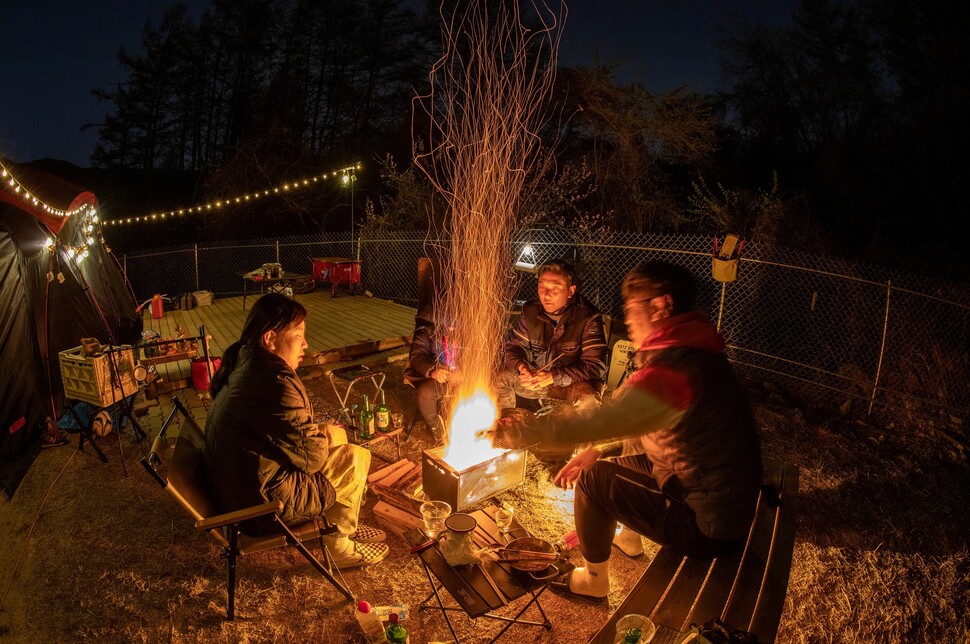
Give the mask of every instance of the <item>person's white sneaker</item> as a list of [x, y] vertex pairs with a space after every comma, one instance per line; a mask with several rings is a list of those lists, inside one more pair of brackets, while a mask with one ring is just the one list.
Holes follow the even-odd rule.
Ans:
[[332, 561], [337, 568], [343, 570], [374, 564], [383, 561], [389, 553], [389, 546], [382, 544], [351, 542], [353, 546], [352, 548], [343, 552], [336, 553], [332, 553]]
[[624, 525], [622, 529], [613, 539], [612, 544], [620, 553], [630, 558], [636, 558], [641, 556], [644, 552], [641, 535], [628, 528]]

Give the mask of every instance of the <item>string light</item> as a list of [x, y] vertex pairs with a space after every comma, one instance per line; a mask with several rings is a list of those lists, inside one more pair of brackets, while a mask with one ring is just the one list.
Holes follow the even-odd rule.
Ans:
[[133, 217], [123, 217], [102, 221], [106, 225], [117, 225], [155, 221], [169, 217], [180, 217], [226, 207], [267, 196], [310, 186], [315, 183], [339, 176], [344, 184], [356, 178], [353, 174], [361, 169], [362, 163], [358, 162], [353, 165], [327, 172], [320, 175], [282, 184], [276, 187], [228, 198], [216, 200], [212, 202], [185, 207], [161, 213], [155, 213]]
[[90, 204], [83, 204], [77, 208], [71, 211], [67, 211], [53, 207], [42, 200], [36, 197], [28, 187], [23, 184], [15, 177], [13, 173], [0, 162], [0, 187], [12, 193], [21, 197], [32, 205], [37, 207], [52, 215], [60, 217], [69, 217], [80, 212]]
[[11, 171], [0, 162], [0, 188], [20, 196], [31, 205], [51, 215], [66, 218], [76, 215], [82, 217], [75, 230], [75, 235], [80, 235], [80, 243], [74, 244], [66, 244], [55, 238], [48, 238], [46, 245], [47, 252], [54, 253], [59, 247], [65, 250], [68, 258], [82, 260], [88, 256], [96, 241], [104, 242], [100, 227], [94, 225], [100, 222], [95, 204], [91, 203], [83, 203], [73, 210], [68, 211], [53, 207], [37, 197], [30, 189], [18, 180]]
[[89, 256], [96, 243], [102, 244], [107, 252], [111, 252], [105, 245], [100, 224], [96, 226], [100, 220], [94, 204], [86, 204], [76, 212], [82, 219], [74, 229], [75, 238], [80, 242], [69, 243], [53, 238], [48, 238], [47, 251], [53, 253], [59, 248], [63, 249], [68, 258], [77, 261], [83, 260]]

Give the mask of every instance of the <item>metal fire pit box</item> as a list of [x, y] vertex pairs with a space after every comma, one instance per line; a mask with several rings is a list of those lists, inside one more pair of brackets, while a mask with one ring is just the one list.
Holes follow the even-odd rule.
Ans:
[[528, 452], [520, 449], [513, 449], [483, 462], [471, 466], [461, 471], [456, 470], [442, 459], [444, 447], [424, 451], [422, 459], [422, 483], [424, 494], [433, 500], [438, 500], [448, 502], [454, 511], [459, 511], [477, 502], [488, 498], [513, 487], [524, 480]]

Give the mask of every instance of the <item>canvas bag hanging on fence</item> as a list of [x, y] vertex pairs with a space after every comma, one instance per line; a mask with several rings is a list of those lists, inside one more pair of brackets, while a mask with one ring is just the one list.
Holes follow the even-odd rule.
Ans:
[[718, 239], [715, 235], [713, 242], [714, 246], [712, 257], [712, 275], [715, 280], [721, 282], [732, 282], [736, 280], [739, 261], [744, 244], [743, 240], [739, 240], [737, 235], [730, 233], [725, 235], [724, 240], [719, 249]]

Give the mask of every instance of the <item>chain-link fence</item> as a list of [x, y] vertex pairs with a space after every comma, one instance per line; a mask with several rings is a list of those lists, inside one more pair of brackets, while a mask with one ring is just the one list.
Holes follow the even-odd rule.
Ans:
[[[913, 412], [963, 433], [970, 414], [970, 288], [964, 284], [945, 284], [911, 275], [891, 274], [874, 267], [792, 251], [745, 246], [736, 281], [722, 285], [711, 277], [712, 240], [706, 237], [597, 232], [585, 236], [575, 231], [526, 230], [513, 235], [512, 257], [537, 265], [549, 259], [565, 257], [578, 264], [583, 294], [619, 321], [622, 315], [620, 284], [628, 270], [645, 259], [665, 259], [688, 267], [699, 279], [698, 305], [718, 323], [735, 365], [756, 375], [772, 373], [870, 413], [875, 405], [885, 410]], [[281, 263], [287, 271], [311, 273], [310, 257], [360, 257], [364, 288], [378, 296], [414, 306], [417, 301], [416, 260], [425, 254], [425, 233], [383, 232], [353, 239], [347, 234], [327, 234], [240, 243], [184, 246], [124, 256], [122, 264], [140, 302], [157, 293], [175, 294], [199, 290], [213, 291], [218, 297], [242, 294], [242, 274], [269, 262]], [[533, 275], [519, 272], [514, 286], [517, 299], [526, 300], [534, 296], [536, 283]]]

